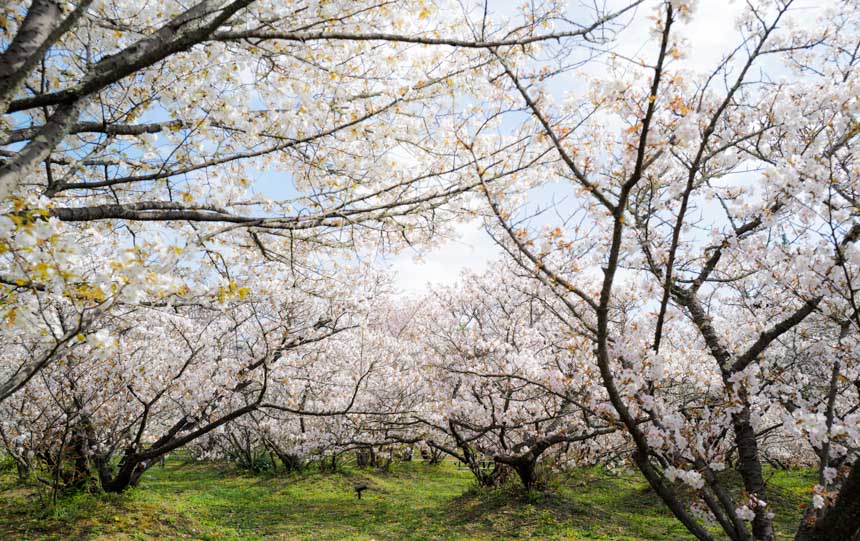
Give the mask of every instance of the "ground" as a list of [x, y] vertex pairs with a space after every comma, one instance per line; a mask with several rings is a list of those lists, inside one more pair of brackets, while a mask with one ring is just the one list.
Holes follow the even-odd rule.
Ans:
[[[121, 495], [80, 493], [60, 498], [55, 506], [46, 509], [35, 488], [17, 485], [11, 472], [0, 473], [0, 540], [105, 540], [181, 539], [222, 540], [420, 540], [591, 539], [624, 541], [692, 539], [634, 472], [610, 472], [596, 469], [580, 470], [554, 481], [547, 492], [526, 494], [511, 488], [489, 491], [476, 491], [469, 473], [450, 462], [431, 467], [418, 462], [400, 464], [389, 473], [351, 468], [337, 474], [246, 475], [227, 465], [188, 462], [174, 458], [147, 473], [139, 487]], [[773, 494], [771, 499], [784, 521], [777, 524], [782, 539], [789, 539], [813, 479], [807, 471], [772, 472]], [[370, 485], [361, 500], [356, 500], [352, 487], [359, 482]]]

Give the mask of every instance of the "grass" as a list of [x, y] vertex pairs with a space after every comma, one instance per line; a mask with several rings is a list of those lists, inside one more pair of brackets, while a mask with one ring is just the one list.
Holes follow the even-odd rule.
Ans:
[[[597, 469], [580, 470], [556, 483], [549, 492], [527, 494], [511, 489], [484, 491], [475, 489], [470, 475], [450, 462], [431, 467], [418, 462], [397, 465], [391, 473], [351, 468], [336, 474], [309, 473], [285, 476], [253, 476], [240, 473], [228, 466], [171, 459], [164, 468], [150, 469], [138, 488], [121, 495], [80, 493], [62, 498], [49, 510], [40, 505], [35, 488], [18, 486], [11, 473], [0, 473], [0, 540], [58, 540], [62, 539], [117, 540], [174, 539], [215, 540], [402, 540], [461, 539], [484, 540], [523, 539], [587, 539], [624, 541], [692, 539], [635, 473], [613, 475]], [[786, 519], [776, 524], [782, 538], [789, 539], [812, 479], [807, 471], [773, 472], [772, 502]], [[362, 481], [370, 486], [362, 500], [356, 500], [351, 486]]]

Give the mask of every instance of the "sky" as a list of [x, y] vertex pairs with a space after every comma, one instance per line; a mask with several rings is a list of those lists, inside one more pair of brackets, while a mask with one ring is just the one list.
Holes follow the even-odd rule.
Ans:
[[[406, 295], [418, 295], [427, 291], [431, 284], [452, 285], [465, 270], [478, 273], [486, 271], [501, 252], [484, 230], [479, 220], [460, 225], [457, 229], [458, 237], [417, 257], [414, 252], [404, 253], [388, 259], [392, 269], [396, 274], [395, 287]], [[734, 20], [741, 11], [744, 4], [737, 0], [702, 0], [690, 22], [681, 24], [679, 30], [689, 40], [691, 54], [684, 61], [688, 68], [698, 71], [711, 70], [727, 51], [738, 44], [739, 35], [735, 28]], [[624, 38], [616, 47], [617, 52], [627, 55], [641, 54], [648, 39], [650, 7], [645, 7], [633, 16], [629, 26], [624, 31]], [[491, 0], [490, 6], [499, 17], [510, 13], [523, 1]], [[582, 82], [573, 80], [576, 75], [558, 78], [550, 90], [558, 93], [572, 86], [581, 86]], [[598, 74], [600, 65], [583, 69], [587, 73]], [[540, 197], [548, 197], [546, 190]], [[611, 6], [620, 2], [608, 2]]]

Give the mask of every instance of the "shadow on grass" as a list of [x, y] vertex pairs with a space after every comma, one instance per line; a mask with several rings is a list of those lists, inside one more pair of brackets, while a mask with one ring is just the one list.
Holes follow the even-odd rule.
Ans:
[[[581, 470], [552, 484], [550, 491], [527, 493], [513, 486], [494, 490], [477, 490], [468, 472], [447, 464], [431, 467], [418, 463], [397, 466], [392, 473], [351, 468], [335, 474], [311, 471], [287, 475], [246, 475], [227, 465], [188, 463], [175, 459], [148, 472], [139, 488], [122, 495], [80, 494], [63, 499], [56, 508], [47, 512], [39, 508], [34, 488], [21, 488], [0, 475], [0, 539], [216, 539], [220, 540], [305, 539], [311, 540], [344, 539], [472, 539], [476, 540], [533, 539], [596, 539], [626, 541], [691, 539], [639, 476], [632, 473], [612, 474], [599, 469]], [[811, 478], [804, 472], [774, 472], [773, 505], [787, 516], [777, 529], [789, 532], [798, 507], [804, 503]], [[353, 487], [358, 482], [370, 485], [361, 500], [356, 499]]]
[[584, 481], [573, 480], [542, 493], [526, 492], [517, 486], [485, 491], [471, 490], [450, 502], [447, 506], [450, 519], [462, 532], [469, 532], [477, 526], [491, 538], [503, 539], [537, 537], [541, 538], [592, 539], [655, 539], [678, 540], [691, 538], [658, 501], [651, 490], [634, 478], [593, 477]]

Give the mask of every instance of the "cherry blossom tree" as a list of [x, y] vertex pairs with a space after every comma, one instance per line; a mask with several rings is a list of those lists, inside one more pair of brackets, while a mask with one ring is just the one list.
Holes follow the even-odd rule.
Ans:
[[[602, 437], [616, 430], [602, 415], [608, 406], [605, 395], [596, 383], [597, 373], [587, 361], [590, 342], [585, 336], [570, 336], [551, 313], [558, 308], [548, 304], [533, 285], [515, 275], [508, 277], [494, 273], [481, 276], [464, 276], [459, 289], [435, 291], [416, 317], [414, 332], [423, 346], [419, 354], [427, 389], [422, 422], [444, 437], [439, 438], [431, 432], [428, 443], [467, 465], [481, 485], [493, 485], [504, 481], [506, 471], [514, 470], [525, 488], [530, 488], [538, 482], [536, 468], [545, 453], [555, 447], [575, 445], [581, 466], [603, 457], [611, 446]], [[483, 463], [489, 459], [491, 468]]]
[[279, 459], [286, 469], [296, 469], [308, 461], [318, 461], [323, 468], [333, 467], [341, 455], [355, 450], [359, 462], [366, 460], [368, 465], [377, 465], [376, 455], [384, 451], [389, 455], [383, 464], [390, 464], [395, 452], [422, 439], [425, 431], [416, 429], [415, 415], [425, 407], [424, 381], [416, 363], [418, 348], [404, 336], [409, 320], [386, 296], [365, 291], [367, 306], [363, 311], [365, 315], [357, 323], [296, 356], [279, 361], [273, 371], [266, 401], [251, 415], [234, 420], [195, 443], [203, 456], [214, 458], [236, 458], [246, 462], [257, 453], [269, 451]]
[[[258, 410], [274, 396], [290, 396], [287, 392], [267, 394], [267, 388], [286, 386], [297, 365], [322, 377], [325, 370], [332, 384], [339, 362], [319, 362], [318, 358], [331, 352], [330, 339], [360, 323], [362, 299], [354, 299], [346, 290], [315, 291], [298, 284], [280, 296], [200, 299], [181, 306], [129, 307], [122, 313], [114, 312], [102, 320], [102, 327], [85, 340], [74, 352], [41, 372], [37, 383], [31, 383], [5, 407], [18, 409], [11, 418], [12, 426], [5, 429], [8, 438], [26, 442], [29, 453], [53, 456], [50, 464], [60, 466], [70, 438], [75, 440], [74, 458], [81, 477], [90, 469], [97, 470], [102, 488], [116, 492], [136, 483], [144, 472], [162, 456], [242, 415]], [[336, 400], [346, 396], [337, 411], [350, 409], [349, 394], [335, 393]], [[282, 277], [269, 277], [270, 283], [280, 286]], [[378, 292], [368, 283], [365, 294]], [[264, 286], [264, 277], [258, 276], [258, 286]], [[120, 459], [116, 468], [112, 459], [118, 455]], [[349, 384], [357, 388], [362, 378]], [[312, 354], [312, 362], [302, 359]]]
[[[566, 308], [558, 317], [593, 342], [593, 362], [614, 412], [615, 424], [624, 428], [635, 448], [631, 458], [654, 490], [691, 533], [702, 540], [715, 538], [702, 519], [714, 521], [731, 540], [774, 539], [773, 520], [763, 468], [762, 442], [777, 432], [807, 436], [807, 451], [818, 456], [821, 479], [798, 528], [797, 539], [851, 539], [858, 531], [857, 405], [856, 364], [849, 352], [857, 330], [853, 287], [857, 233], [855, 194], [858, 167], [853, 147], [858, 134], [858, 7], [851, 2], [809, 11], [790, 1], [748, 3], [736, 23], [741, 42], [708, 72], [688, 68], [683, 26], [695, 15], [697, 2], [674, 1], [655, 3], [651, 49], [631, 57], [619, 52], [609, 55], [605, 74], [558, 100], [549, 85], [565, 71], [549, 71], [541, 63], [512, 60], [497, 50], [497, 65], [504, 73], [492, 102], [507, 104], [500, 114], [529, 114], [516, 135], [502, 140], [482, 127], [459, 133], [462, 144], [477, 158], [476, 178], [493, 178], [546, 151], [548, 159], [531, 165], [510, 182], [485, 185], [494, 235], [515, 262]], [[543, 204], [559, 216], [554, 220], [532, 200], [533, 189], [549, 180], [567, 181], [565, 205]], [[735, 488], [719, 471], [734, 464], [743, 484]], [[516, 140], [528, 142], [511, 147], [506, 160], [493, 153]], [[684, 498], [678, 484], [694, 489], [695, 502]]]

